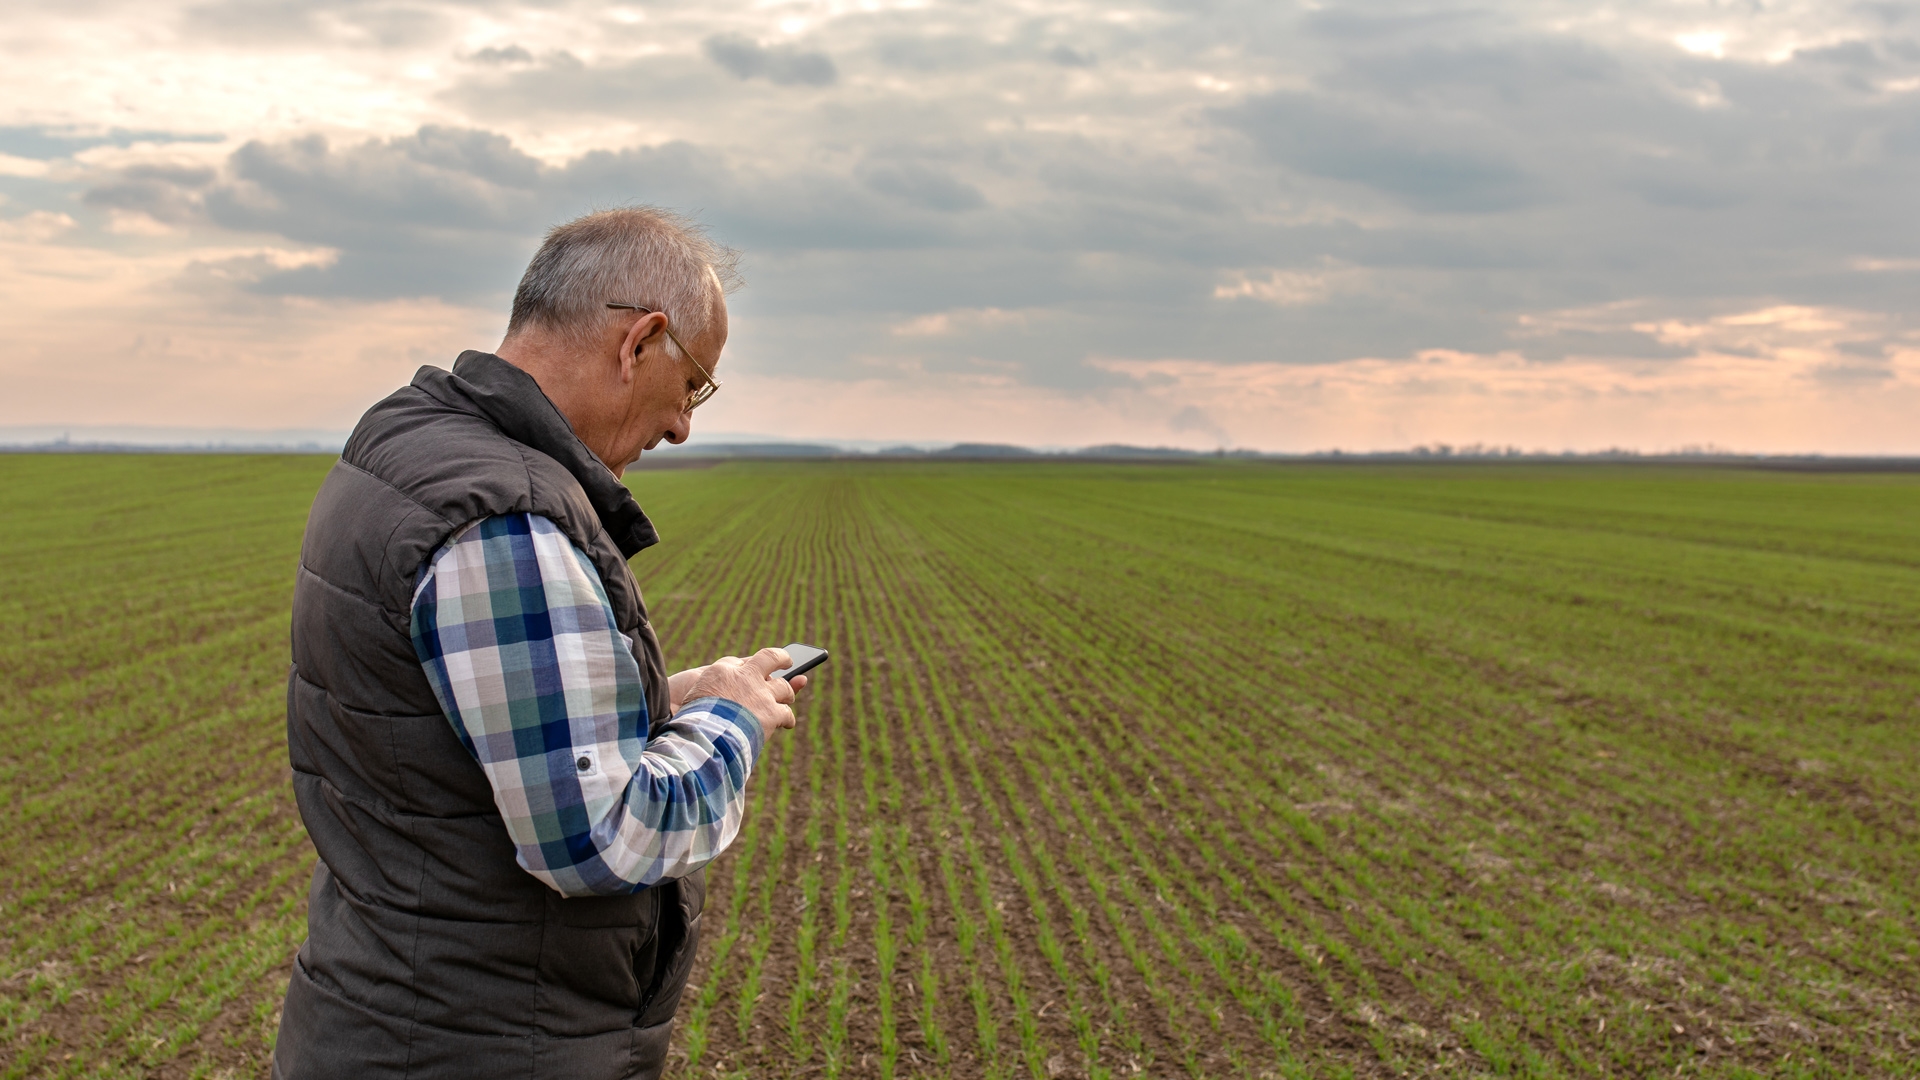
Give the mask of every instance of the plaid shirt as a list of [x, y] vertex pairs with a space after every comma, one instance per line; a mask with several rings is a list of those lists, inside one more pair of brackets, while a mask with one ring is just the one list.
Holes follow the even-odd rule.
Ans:
[[763, 744], [760, 723], [745, 707], [715, 696], [689, 702], [650, 741], [646, 696], [629, 638], [619, 632], [602, 582], [586, 556], [545, 517], [516, 513], [484, 519], [450, 538], [423, 570], [413, 601], [411, 629], [414, 646], [446, 716], [489, 780], [520, 866], [565, 896], [625, 894], [692, 872], [718, 856], [737, 834], [743, 816], [745, 783]]

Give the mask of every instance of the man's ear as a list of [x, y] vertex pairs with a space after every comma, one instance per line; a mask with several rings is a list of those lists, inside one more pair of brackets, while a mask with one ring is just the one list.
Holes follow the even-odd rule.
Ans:
[[630, 382], [634, 376], [634, 371], [645, 343], [659, 335], [667, 319], [662, 313], [654, 312], [642, 316], [633, 323], [622, 340], [616, 360], [619, 366], [621, 382]]

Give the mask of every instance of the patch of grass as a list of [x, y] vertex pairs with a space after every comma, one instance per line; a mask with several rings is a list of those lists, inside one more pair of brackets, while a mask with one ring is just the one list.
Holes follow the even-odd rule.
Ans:
[[[749, 463], [630, 476], [667, 540], [635, 561], [671, 659], [682, 665], [795, 638], [832, 648], [794, 732], [774, 738], [737, 845], [713, 869], [704, 943], [673, 1050], [679, 1075], [902, 1077], [1527, 1075], [1908, 1076], [1920, 1052], [1920, 544], [1920, 477], [1591, 466], [1280, 467], [1227, 462], [1171, 466]], [[329, 462], [310, 458], [0, 456], [8, 503], [0, 521], [0, 798], [0, 1056], [7, 1076], [262, 1075], [312, 862], [286, 787], [282, 705], [287, 602], [304, 512]]]
[[303, 457], [272, 457], [0, 456], [0, 688], [0, 1059], [5, 1077], [142, 1076], [157, 1068], [207, 1075], [222, 1067], [263, 1075], [291, 956], [304, 934], [305, 889], [313, 858], [287, 788], [284, 732], [287, 614], [298, 544], [310, 499], [330, 461]]
[[[819, 946], [809, 965], [847, 964], [870, 1005], [907, 999], [893, 952], [893, 904], [859, 899], [897, 876], [856, 820], [845, 852], [836, 831], [857, 791], [901, 777], [903, 802], [876, 812], [903, 825], [931, 906], [927, 972], [939, 972], [938, 1049], [914, 1028], [876, 1025], [867, 1047], [894, 1046], [899, 1071], [943, 1075], [1303, 1075], [1700, 1073], [1732, 1076], [1800, 1066], [1813, 1075], [1905, 1075], [1920, 1025], [1915, 993], [1915, 754], [1920, 682], [1920, 488], [1913, 478], [1527, 465], [1459, 468], [748, 465], [635, 479], [660, 521], [720, 551], [748, 551], [750, 523], [779, 519], [786, 551], [751, 574], [724, 557], [672, 550], [641, 568], [678, 660], [795, 637], [836, 648], [803, 723], [836, 729], [782, 743], [767, 766], [836, 775], [787, 809], [805, 840], [775, 890], [797, 889], [816, 860], [855, 879], [851, 931]], [[671, 628], [738, 593], [788, 598], [818, 621], [745, 621], [737, 639], [673, 635]], [[727, 1058], [777, 1073], [787, 1062], [757, 1030], [742, 1033]], [[788, 1030], [835, 1030], [832, 1011], [816, 1001], [781, 1018]], [[791, 934], [777, 900], [767, 934]]]

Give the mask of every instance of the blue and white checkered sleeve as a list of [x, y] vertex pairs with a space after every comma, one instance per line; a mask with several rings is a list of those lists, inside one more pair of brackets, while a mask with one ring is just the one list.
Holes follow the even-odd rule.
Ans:
[[448, 540], [423, 571], [412, 605], [412, 639], [424, 669], [457, 734], [485, 771], [521, 866], [565, 896], [625, 894], [692, 872], [718, 856], [737, 834], [743, 817], [746, 781], [763, 745], [760, 724], [746, 708], [723, 698], [706, 698], [686, 704], [651, 742], [645, 691], [629, 638], [620, 633], [603, 585], [587, 556], [544, 516], [513, 514], [484, 519]]

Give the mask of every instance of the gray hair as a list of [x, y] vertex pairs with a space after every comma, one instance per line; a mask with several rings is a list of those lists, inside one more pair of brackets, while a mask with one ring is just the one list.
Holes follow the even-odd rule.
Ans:
[[507, 338], [533, 327], [548, 330], [582, 345], [594, 339], [611, 320], [633, 318], [633, 313], [608, 310], [608, 302], [639, 304], [664, 313], [676, 335], [686, 342], [705, 333], [722, 308], [725, 294], [739, 285], [738, 253], [712, 240], [695, 221], [666, 209], [642, 206], [595, 212], [553, 228], [533, 257], [515, 292]]

